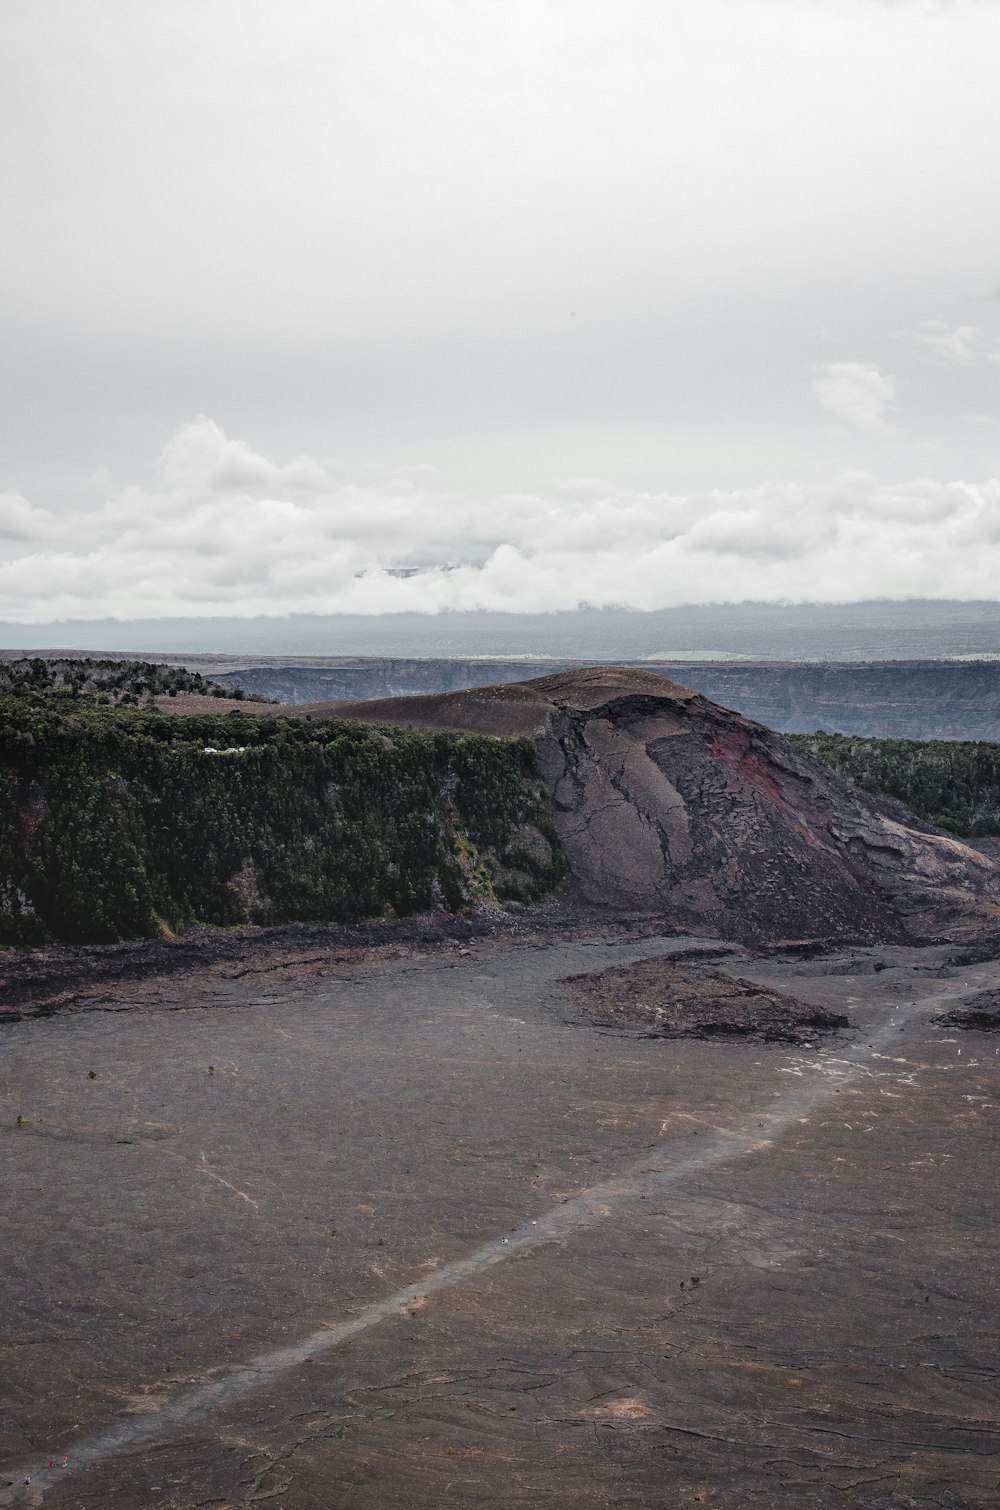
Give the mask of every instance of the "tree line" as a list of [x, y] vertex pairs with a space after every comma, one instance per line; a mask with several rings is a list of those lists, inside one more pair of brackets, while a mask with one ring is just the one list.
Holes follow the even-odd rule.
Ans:
[[25, 657], [11, 662], [0, 662], [0, 693], [37, 700], [57, 698], [101, 706], [129, 706], [152, 705], [155, 698], [190, 693], [238, 700], [265, 701], [238, 688], [225, 687], [185, 668], [135, 660]]

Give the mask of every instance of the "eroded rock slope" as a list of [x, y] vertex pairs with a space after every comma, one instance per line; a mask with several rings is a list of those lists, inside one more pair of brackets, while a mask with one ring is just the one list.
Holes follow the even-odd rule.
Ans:
[[794, 750], [781, 736], [677, 684], [640, 669], [606, 667], [544, 677], [530, 682], [359, 704], [326, 704], [298, 710], [421, 727], [463, 729], [500, 736], [526, 733], [534, 738], [575, 894], [588, 903], [624, 912], [664, 915], [676, 924], [753, 941], [811, 937], [894, 939], [958, 936], [1000, 927], [1000, 867], [984, 855], [857, 790]]

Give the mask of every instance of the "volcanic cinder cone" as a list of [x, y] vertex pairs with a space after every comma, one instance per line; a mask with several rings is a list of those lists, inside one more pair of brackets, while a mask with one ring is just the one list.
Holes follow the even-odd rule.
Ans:
[[786, 938], [927, 939], [995, 931], [1000, 925], [1000, 866], [966, 845], [855, 789], [820, 764], [803, 757], [779, 735], [653, 673], [607, 667], [550, 676], [524, 683], [365, 703], [318, 705], [314, 710], [371, 721], [533, 738], [570, 872], [569, 889], [582, 901], [614, 911], [662, 916], [669, 923], [753, 942]]

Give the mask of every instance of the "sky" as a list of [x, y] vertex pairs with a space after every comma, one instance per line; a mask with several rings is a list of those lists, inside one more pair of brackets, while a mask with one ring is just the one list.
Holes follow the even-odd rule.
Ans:
[[6, 0], [0, 18], [0, 373], [0, 621], [470, 610], [534, 613], [585, 605], [659, 609], [682, 603], [1000, 597], [1000, 0], [352, 0], [152, 0]]

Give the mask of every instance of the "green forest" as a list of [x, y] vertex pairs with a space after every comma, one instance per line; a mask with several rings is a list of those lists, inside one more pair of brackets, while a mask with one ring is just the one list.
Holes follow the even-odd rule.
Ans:
[[302, 920], [345, 920], [434, 909], [460, 910], [481, 896], [531, 901], [556, 884], [564, 867], [538, 779], [531, 742], [239, 713], [181, 718], [151, 709], [102, 707], [54, 698], [0, 695], [0, 943], [95, 942], [154, 936], [198, 923], [224, 926]]
[[241, 691], [221, 686], [186, 668], [127, 659], [59, 658], [26, 657], [9, 662], [0, 662], [0, 693], [30, 698], [34, 700], [53, 698], [102, 706], [125, 706], [152, 705], [155, 698], [189, 693], [239, 700], [264, 701]]
[[785, 736], [802, 752], [820, 760], [864, 790], [895, 799], [924, 820], [964, 837], [1000, 836], [1000, 743], [885, 739], [819, 732], [814, 734]]

